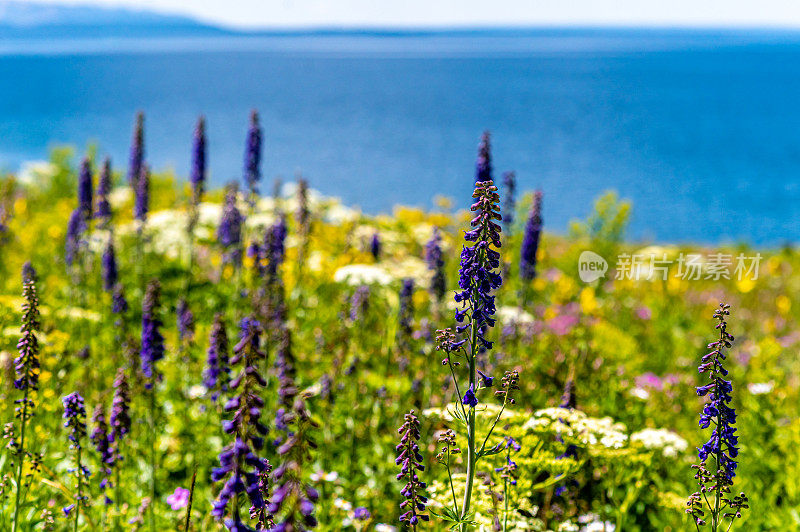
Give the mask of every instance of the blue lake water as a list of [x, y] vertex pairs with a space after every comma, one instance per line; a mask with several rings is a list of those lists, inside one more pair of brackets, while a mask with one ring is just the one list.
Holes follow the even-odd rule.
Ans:
[[300, 170], [314, 187], [372, 212], [387, 211], [396, 203], [430, 206], [433, 195], [442, 194], [467, 202], [473, 180], [475, 152], [481, 131], [488, 128], [493, 135], [495, 173], [516, 169], [521, 189], [543, 188], [545, 227], [564, 232], [570, 219], [587, 215], [596, 196], [611, 188], [633, 201], [634, 213], [629, 236], [660, 241], [744, 241], [772, 244], [800, 240], [800, 33], [752, 31], [534, 30], [483, 32], [235, 37], [137, 40], [0, 41], [0, 167], [13, 170], [26, 160], [46, 158], [50, 146], [66, 143], [84, 147], [93, 141], [121, 167], [125, 166], [133, 116], [138, 108], [147, 112], [147, 158], [156, 169], [172, 167], [182, 176], [188, 172], [192, 128], [199, 112], [207, 115], [212, 182], [239, 178], [248, 111], [258, 107], [265, 128], [264, 191], [277, 175], [289, 180]]

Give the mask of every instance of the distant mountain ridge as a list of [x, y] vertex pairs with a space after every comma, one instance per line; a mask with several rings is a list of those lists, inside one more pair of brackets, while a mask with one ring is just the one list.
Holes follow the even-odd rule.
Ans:
[[238, 32], [201, 22], [190, 17], [121, 7], [99, 6], [80, 4], [57, 4], [42, 2], [19, 0], [0, 0], [0, 38], [38, 39], [43, 38], [70, 38], [168, 36], [190, 36], [235, 34]]

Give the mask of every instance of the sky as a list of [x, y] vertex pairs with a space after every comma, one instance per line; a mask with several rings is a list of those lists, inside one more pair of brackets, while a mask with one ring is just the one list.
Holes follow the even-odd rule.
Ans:
[[[619, 25], [698, 26], [759, 26], [800, 27], [800, 0], [477, 0], [80, 0], [81, 4], [115, 5], [185, 14], [210, 22], [238, 27], [347, 26], [466, 26], [507, 25]], [[47, 0], [56, 3], [74, 4], [77, 0]]]

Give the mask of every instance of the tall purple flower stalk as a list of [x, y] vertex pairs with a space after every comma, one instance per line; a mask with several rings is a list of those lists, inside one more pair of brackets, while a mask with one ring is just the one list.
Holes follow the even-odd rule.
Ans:
[[141, 174], [144, 161], [144, 115], [141, 111], [136, 114], [134, 129], [131, 144], [129, 161], [128, 180], [131, 187], [136, 190], [136, 185]]
[[115, 251], [112, 239], [110, 237], [102, 257], [104, 291], [111, 293], [118, 282], [118, 269]]
[[312, 462], [311, 450], [316, 449], [316, 444], [311, 436], [312, 431], [318, 426], [310, 417], [303, 397], [299, 396], [295, 378], [296, 374], [291, 347], [291, 337], [288, 329], [283, 328], [276, 361], [279, 375], [279, 401], [281, 406], [276, 414], [276, 426], [286, 433], [277, 450], [281, 463], [274, 471], [272, 480], [275, 487], [267, 508], [270, 515], [274, 517], [277, 524], [272, 530], [289, 532], [313, 528], [318, 524], [314, 514], [314, 506], [319, 497], [318, 492], [304, 481], [304, 471]]
[[380, 260], [382, 246], [381, 243], [379, 233], [375, 232], [371, 238], [370, 247], [370, 251], [375, 261]]
[[198, 120], [195, 128], [192, 149], [192, 159], [190, 179], [193, 195], [193, 204], [196, 205], [200, 203], [203, 194], [205, 190], [206, 174], [206, 147], [205, 118], [201, 115]]
[[[734, 520], [741, 517], [741, 510], [749, 507], [747, 497], [744, 493], [731, 497], [731, 488], [738, 463], [738, 437], [736, 433], [736, 412], [731, 406], [732, 381], [724, 379], [728, 374], [723, 363], [726, 358], [725, 351], [731, 348], [734, 338], [727, 330], [726, 316], [730, 316], [730, 306], [722, 302], [712, 316], [717, 321], [716, 328], [719, 332], [719, 339], [707, 345], [710, 351], [702, 357], [698, 370], [701, 374], [706, 373], [709, 380], [708, 384], [697, 387], [697, 396], [708, 397], [699, 420], [700, 429], [712, 428], [711, 438], [698, 449], [699, 464], [693, 465], [700, 490], [689, 496], [686, 512], [691, 515], [698, 530], [705, 523], [704, 501], [707, 505], [713, 532], [723, 528], [729, 530]], [[713, 470], [707, 465], [709, 457], [713, 458]], [[726, 527], [723, 522], [726, 518], [730, 521]], [[708, 499], [713, 496], [713, 503]]]
[[312, 452], [317, 446], [310, 433], [319, 426], [312, 420], [302, 397], [296, 397], [291, 409], [284, 412], [282, 423], [287, 427], [287, 435], [277, 450], [281, 463], [273, 472], [272, 480], [275, 487], [267, 509], [277, 523], [271, 530], [283, 532], [308, 530], [317, 526], [317, 520], [314, 515], [315, 505], [319, 498], [317, 490], [303, 480], [305, 471], [312, 462]]
[[253, 529], [244, 523], [240, 511], [240, 496], [246, 493], [255, 511], [265, 508], [266, 504], [262, 496], [259, 476], [266, 468], [266, 464], [255, 453], [262, 449], [267, 429], [260, 419], [264, 405], [260, 390], [267, 384], [257, 368], [266, 356], [259, 347], [262, 332], [260, 324], [252, 318], [244, 318], [241, 323], [240, 340], [235, 347], [231, 365], [241, 364], [243, 368], [239, 375], [231, 382], [231, 390], [237, 390], [238, 394], [231, 398], [225, 405], [225, 411], [232, 413], [232, 419], [223, 422], [223, 430], [234, 437], [234, 441], [223, 449], [219, 457], [221, 465], [212, 471], [212, 480], [217, 483], [227, 478], [214, 504], [212, 515], [219, 520], [226, 518], [225, 525], [230, 531], [249, 531]]
[[69, 431], [70, 449], [74, 450], [76, 455], [76, 466], [74, 470], [76, 477], [76, 490], [75, 503], [64, 508], [64, 513], [68, 516], [74, 509], [75, 513], [74, 522], [74, 530], [77, 532], [81, 507], [86, 505], [88, 498], [83, 493], [84, 482], [90, 475], [90, 471], [82, 464], [82, 441], [86, 436], [86, 413], [83, 398], [76, 391], [63, 398], [64, 411], [63, 416], [65, 420], [64, 425]]
[[88, 222], [93, 217], [93, 187], [91, 161], [85, 157], [82, 162], [78, 180], [78, 200], [79, 208], [83, 216], [84, 220]]
[[369, 285], [361, 285], [356, 288], [350, 300], [350, 319], [352, 322], [356, 322], [364, 317], [369, 307], [369, 303], [370, 289]]
[[267, 232], [265, 238], [265, 250], [268, 256], [267, 274], [271, 278], [277, 275], [278, 270], [285, 259], [285, 241], [287, 234], [287, 230], [284, 217], [281, 215], [275, 223], [270, 228]]
[[151, 531], [155, 531], [155, 512], [153, 506], [156, 500], [156, 423], [156, 408], [155, 385], [159, 379], [155, 364], [164, 357], [164, 340], [161, 330], [163, 323], [160, 316], [160, 306], [161, 286], [157, 279], [152, 279], [147, 286], [143, 301], [141, 342], [140, 353], [141, 370], [145, 380], [145, 388], [148, 392], [149, 400], [149, 429], [148, 434], [150, 446], [150, 493], [152, 502], [148, 508], [150, 527]]
[[124, 294], [123, 286], [118, 282], [114, 287], [112, 297], [112, 312], [115, 314], [124, 314], [130, 308]]
[[109, 420], [110, 428], [109, 439], [112, 444], [112, 449], [115, 463], [121, 461], [123, 457], [122, 455], [121, 446], [123, 440], [129, 433], [131, 428], [130, 405], [131, 401], [130, 390], [127, 377], [123, 368], [119, 368], [115, 376], [113, 385], [114, 389], [114, 393]]
[[134, 215], [137, 220], [143, 223], [146, 221], [150, 206], [150, 172], [148, 167], [146, 164], [142, 164], [140, 174], [135, 184], [135, 194]]
[[490, 133], [486, 130], [482, 135], [481, 140], [479, 144], [476, 165], [476, 182], [483, 182], [492, 181], [492, 167], [491, 156]]
[[401, 283], [401, 289], [399, 295], [398, 330], [397, 333], [397, 344], [402, 353], [409, 349], [409, 342], [413, 332], [413, 325], [414, 307], [413, 302], [414, 284], [414, 280], [410, 278], [404, 278]]
[[116, 491], [114, 500], [118, 510], [121, 504], [121, 489], [120, 476], [121, 464], [124, 458], [122, 447], [124, 438], [130, 433], [131, 426], [130, 407], [131, 402], [130, 389], [124, 368], [118, 368], [113, 384], [114, 392], [109, 419], [109, 433], [108, 437], [112, 459], [111, 464], [113, 468], [115, 477], [114, 487]]
[[39, 312], [38, 308], [39, 304], [35, 283], [36, 273], [29, 261], [23, 267], [23, 295], [21, 336], [17, 346], [19, 355], [14, 361], [16, 377], [14, 381], [14, 387], [22, 392], [22, 398], [16, 401], [15, 415], [20, 421], [20, 437], [15, 446], [17, 463], [15, 507], [12, 530], [17, 531], [19, 512], [22, 502], [21, 494], [23, 490], [22, 475], [26, 455], [25, 440], [27, 422], [32, 415], [35, 405], [30, 395], [38, 389], [39, 367], [39, 354], [40, 348], [36, 332], [40, 329]]
[[204, 385], [211, 394], [212, 400], [216, 402], [220, 395], [227, 392], [230, 379], [229, 354], [229, 342], [226, 327], [222, 313], [217, 313], [214, 317], [209, 339], [209, 347], [207, 351], [207, 365], [204, 377]]
[[97, 191], [97, 197], [95, 217], [101, 220], [105, 226], [109, 222], [112, 215], [111, 207], [109, 197], [112, 187], [112, 176], [110, 159], [106, 158], [103, 163], [99, 179]]
[[514, 171], [506, 171], [502, 176], [505, 193], [503, 200], [502, 218], [506, 233], [510, 235], [512, 226], [514, 222], [516, 211], [516, 200], [515, 196], [516, 190], [516, 175]]
[[[90, 440], [95, 446], [102, 468], [102, 477], [100, 483], [100, 489], [105, 494], [106, 490], [111, 484], [112, 466], [114, 462], [113, 450], [112, 450], [108, 426], [102, 404], [98, 403], [95, 408], [92, 417], [93, 430], [90, 436]], [[106, 494], [105, 499], [106, 504], [110, 504], [113, 502]]]
[[424, 513], [427, 501], [424, 492], [426, 484], [420, 480], [417, 473], [425, 470], [422, 464], [423, 458], [420, 452], [417, 442], [420, 438], [419, 421], [413, 410], [404, 415], [404, 424], [397, 430], [401, 436], [400, 443], [396, 446], [397, 456], [395, 463], [401, 467], [401, 471], [397, 476], [397, 480], [405, 480], [405, 484], [400, 494], [406, 499], [399, 505], [404, 512], [400, 517], [400, 522], [406, 522], [414, 531], [420, 520], [429, 521], [429, 516]]
[[[486, 339], [486, 331], [495, 324], [494, 316], [496, 311], [494, 291], [500, 287], [502, 279], [498, 271], [500, 264], [500, 227], [497, 222], [501, 221], [497, 189], [491, 181], [477, 181], [473, 195], [475, 201], [470, 209], [476, 214], [471, 223], [472, 230], [465, 232], [465, 241], [475, 243], [462, 249], [459, 276], [460, 291], [455, 294], [455, 301], [463, 307], [455, 311], [455, 320], [460, 324], [455, 328], [458, 333], [467, 333], [466, 359], [469, 373], [469, 382], [461, 403], [470, 407], [463, 413], [466, 420], [468, 445], [466, 449], [467, 465], [465, 494], [461, 509], [462, 521], [469, 515], [472, 492], [477, 460], [485, 449], [477, 447], [475, 427], [477, 396], [480, 384], [477, 379], [477, 360], [479, 352], [492, 348], [492, 342]], [[461, 349], [460, 344], [449, 343], [448, 351]], [[482, 384], [486, 386], [487, 379], [482, 376]], [[497, 422], [498, 417], [489, 431], [489, 435]], [[456, 377], [451, 364], [451, 373]], [[462, 531], [467, 526], [462, 524]]]
[[222, 217], [217, 233], [218, 240], [223, 249], [224, 258], [226, 263], [232, 263], [238, 266], [241, 261], [241, 236], [242, 232], [243, 218], [237, 206], [237, 190], [234, 184], [228, 187], [226, 195], [225, 204]]
[[261, 178], [260, 166], [262, 145], [262, 130], [259, 124], [259, 118], [257, 110], [252, 110], [250, 116], [250, 126], [247, 135], [245, 148], [244, 165], [244, 181], [252, 195], [258, 195], [257, 185]]
[[432, 272], [429, 290], [434, 299], [438, 302], [441, 302], [446, 292], [446, 279], [444, 269], [445, 263], [441, 245], [442, 239], [441, 234], [438, 228], [434, 227], [432, 238], [426, 243], [425, 250], [425, 258], [428, 270]]
[[[465, 241], [474, 242], [474, 246], [464, 246], [461, 255], [461, 265], [459, 273], [459, 286], [462, 291], [455, 293], [455, 301], [463, 306], [455, 312], [455, 318], [458, 323], [457, 332], [462, 333], [471, 328], [470, 344], [473, 349], [479, 345], [486, 349], [491, 349], [493, 343], [485, 339], [484, 326], [492, 327], [495, 323], [494, 315], [496, 312], [494, 291], [500, 287], [502, 280], [499, 271], [500, 226], [495, 222], [501, 220], [498, 206], [499, 198], [496, 187], [490, 182], [477, 182], [473, 196], [477, 200], [470, 208], [476, 213], [471, 223], [472, 230], [465, 232]], [[468, 323], [463, 325], [465, 318], [468, 318]]]
[[542, 227], [542, 218], [541, 213], [543, 196], [541, 191], [536, 191], [534, 195], [533, 203], [528, 220], [526, 224], [524, 237], [521, 249], [520, 264], [520, 275], [523, 280], [530, 281], [536, 277], [536, 267], [537, 255]]
[[72, 266], [79, 252], [81, 238], [86, 230], [86, 224], [83, 213], [80, 208], [76, 208], [72, 213], [68, 221], [65, 245], [65, 261], [68, 266]]
[[278, 398], [279, 406], [276, 412], [275, 421], [276, 428], [280, 430], [287, 431], [288, 427], [285, 421], [294, 404], [298, 391], [295, 379], [296, 375], [295, 360], [292, 350], [291, 333], [287, 327], [282, 326], [278, 334], [278, 340], [279, 344], [276, 353], [276, 365], [278, 372], [279, 387], [278, 390]]
[[141, 344], [140, 355], [142, 372], [146, 380], [145, 387], [148, 389], [152, 388], [154, 383], [158, 380], [154, 364], [164, 357], [164, 340], [161, 330], [163, 323], [159, 315], [160, 309], [161, 286], [157, 279], [153, 279], [148, 283], [143, 302]]
[[181, 298], [178, 302], [176, 309], [177, 321], [177, 326], [179, 334], [179, 339], [182, 341], [190, 341], [194, 338], [195, 326], [194, 316], [185, 298]]

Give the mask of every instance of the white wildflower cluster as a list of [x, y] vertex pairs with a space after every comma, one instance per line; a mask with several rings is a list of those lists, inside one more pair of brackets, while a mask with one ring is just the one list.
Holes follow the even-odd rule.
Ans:
[[611, 417], [593, 418], [578, 410], [561, 408], [549, 408], [536, 411], [532, 417], [527, 421], [524, 428], [527, 430], [539, 432], [544, 431], [553, 432], [578, 441], [587, 446], [600, 446], [612, 449], [618, 449], [624, 447], [628, 440], [625, 424], [615, 422]]
[[688, 448], [688, 442], [675, 433], [665, 429], [652, 429], [648, 428], [631, 434], [631, 442], [641, 443], [646, 449], [652, 449], [661, 450], [663, 456], [672, 458], [677, 456]]
[[382, 266], [367, 264], [353, 264], [340, 267], [334, 274], [334, 282], [345, 283], [351, 286], [372, 285], [372, 284], [385, 285], [391, 284], [394, 279]]
[[774, 388], [774, 381], [770, 381], [763, 383], [750, 383], [746, 386], [749, 392], [754, 395], [761, 395], [770, 393]]
[[429, 281], [430, 273], [425, 264], [421, 259], [414, 257], [406, 257], [401, 260], [385, 262], [379, 265], [375, 264], [352, 264], [340, 267], [334, 273], [334, 281], [346, 283], [351, 286], [372, 285], [379, 285], [386, 286], [402, 279], [409, 278], [413, 279], [418, 287], [426, 287]]
[[577, 520], [582, 526], [580, 527], [579, 532], [614, 532], [616, 528], [615, 524], [608, 521], [604, 521], [598, 516], [594, 514], [587, 514], [580, 516]]
[[534, 321], [534, 317], [529, 313], [516, 306], [502, 306], [497, 308], [496, 316], [500, 323], [505, 324], [516, 324], [523, 325], [532, 324]]

